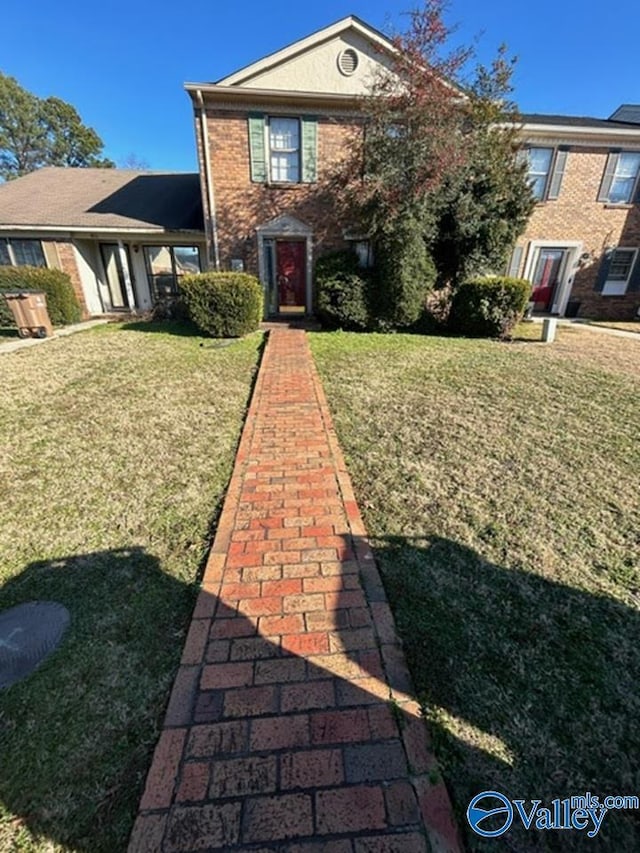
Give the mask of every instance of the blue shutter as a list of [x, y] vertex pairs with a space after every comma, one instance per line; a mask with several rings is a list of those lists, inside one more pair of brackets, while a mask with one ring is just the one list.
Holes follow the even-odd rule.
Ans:
[[609, 270], [615, 249], [607, 249], [602, 256], [601, 262], [594, 288], [597, 292], [602, 292], [603, 288], [608, 276]]
[[620, 152], [616, 150], [609, 153], [606, 164], [604, 173], [597, 198], [597, 201], [602, 202], [607, 202], [609, 199], [609, 195], [613, 179], [617, 166]]
[[554, 200], [558, 198], [564, 173], [569, 149], [565, 146], [561, 146], [557, 150], [553, 165], [547, 196], [547, 199]]
[[640, 248], [636, 254], [635, 261], [628, 284], [626, 292], [640, 292]]
[[265, 117], [261, 114], [251, 114], [248, 118], [248, 129], [250, 160], [250, 172], [252, 181], [263, 183], [267, 181], [267, 166], [265, 146]]
[[301, 144], [302, 166], [302, 182], [309, 183], [314, 183], [317, 179], [317, 118], [308, 116], [301, 117]]

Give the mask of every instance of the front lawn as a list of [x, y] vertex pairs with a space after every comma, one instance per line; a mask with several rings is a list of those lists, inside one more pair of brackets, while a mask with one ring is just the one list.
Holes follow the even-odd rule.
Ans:
[[0, 357], [0, 611], [27, 600], [54, 600], [67, 606], [72, 622], [60, 649], [32, 676], [0, 693], [0, 851], [85, 851], [124, 852], [192, 609], [197, 577], [232, 464], [262, 340], [259, 334], [225, 345], [166, 326], [164, 331], [107, 326]]
[[590, 325], [600, 326], [616, 330], [632, 332], [640, 335], [640, 321], [630, 321], [626, 322], [620, 321], [588, 321]]
[[549, 800], [590, 791], [595, 794], [638, 794], [640, 787], [640, 527], [640, 342], [563, 326], [554, 345], [522, 341], [509, 343], [396, 335], [313, 334], [312, 345], [359, 500], [405, 645], [417, 690], [433, 732], [434, 745], [470, 850], [495, 849], [496, 843], [515, 851], [640, 850], [639, 812], [609, 812], [595, 841], [578, 832], [527, 832], [513, 828], [498, 841], [483, 842], [468, 830], [464, 814], [473, 795], [493, 789], [513, 798]]

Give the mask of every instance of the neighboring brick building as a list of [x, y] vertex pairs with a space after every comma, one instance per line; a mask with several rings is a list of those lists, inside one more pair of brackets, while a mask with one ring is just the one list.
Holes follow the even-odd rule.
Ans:
[[347, 151], [353, 136], [359, 134], [358, 99], [368, 91], [373, 75], [390, 66], [391, 44], [385, 37], [355, 17], [348, 17], [215, 83], [186, 84], [194, 105], [196, 134], [210, 265], [224, 269], [241, 268], [258, 275], [265, 286], [266, 310], [269, 315], [313, 311], [312, 273], [315, 257], [353, 242], [365, 258], [368, 247], [362, 236], [354, 233], [352, 223], [340, 221], [325, 183], [332, 168]]
[[510, 272], [532, 280], [537, 309], [554, 313], [622, 320], [635, 318], [640, 306], [640, 108], [622, 107], [608, 120], [562, 116], [524, 115], [522, 133], [528, 152], [530, 175], [538, 203], [512, 257]]

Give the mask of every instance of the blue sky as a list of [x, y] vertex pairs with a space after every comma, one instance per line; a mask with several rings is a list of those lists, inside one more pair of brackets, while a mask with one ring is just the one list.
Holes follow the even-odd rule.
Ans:
[[[105, 143], [105, 153], [117, 162], [132, 153], [156, 170], [196, 170], [196, 162], [190, 102], [182, 87], [185, 81], [213, 81], [352, 12], [383, 31], [403, 27], [403, 12], [413, 4], [408, 0], [325, 0], [322, 4], [220, 0], [193, 0], [184, 4], [144, 0], [115, 0], [102, 4], [72, 0], [54, 4], [48, 0], [4, 0], [0, 69], [39, 96], [55, 95], [75, 105], [85, 123], [94, 127]], [[540, 0], [530, 5], [514, 0], [451, 0], [447, 19], [459, 25], [455, 38], [466, 43], [479, 36], [478, 57], [488, 62], [503, 41], [519, 59], [515, 76], [515, 97], [522, 111], [607, 116], [622, 102], [640, 103], [639, 0], [620, 0], [608, 7], [594, 0]]]

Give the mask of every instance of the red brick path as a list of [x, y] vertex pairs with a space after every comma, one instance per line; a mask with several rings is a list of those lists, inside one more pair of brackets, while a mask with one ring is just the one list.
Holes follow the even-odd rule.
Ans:
[[270, 334], [241, 440], [232, 477], [183, 654], [129, 846], [129, 853], [146, 853], [209, 850], [302, 853], [406, 853], [460, 850], [448, 796], [428, 748], [426, 728], [411, 697], [411, 684], [377, 568], [371, 553], [321, 387], [303, 331], [279, 330]]

